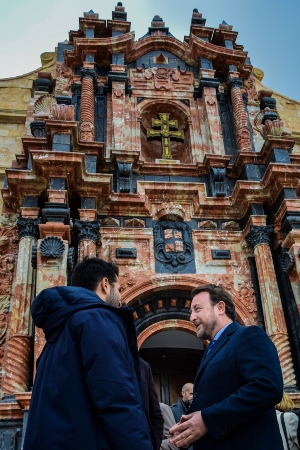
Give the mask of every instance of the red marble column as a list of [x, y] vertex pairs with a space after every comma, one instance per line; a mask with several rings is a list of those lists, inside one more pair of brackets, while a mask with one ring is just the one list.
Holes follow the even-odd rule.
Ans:
[[81, 71], [82, 82], [81, 83], [81, 93], [80, 116], [80, 123], [79, 127], [80, 131], [80, 141], [94, 141], [94, 80], [96, 73], [94, 69], [83, 68]]
[[246, 113], [241, 87], [243, 83], [242, 79], [238, 78], [229, 78], [228, 88], [229, 88], [231, 95], [232, 105], [234, 117], [238, 147], [240, 151], [252, 151], [252, 148], [250, 132], [248, 127], [247, 112]]
[[4, 367], [4, 374], [2, 382], [2, 389], [4, 394], [28, 391], [28, 385], [31, 361], [32, 339], [32, 326], [30, 312], [30, 307], [34, 292], [33, 268], [31, 264], [32, 248], [39, 236], [38, 224], [40, 223], [40, 218], [22, 217], [18, 221], [18, 230], [20, 238], [15, 283], [15, 287], [12, 299], [12, 304], [9, 331], [9, 336]]
[[286, 386], [295, 386], [296, 382], [287, 330], [275, 273], [272, 257], [271, 250], [269, 246], [271, 236], [273, 233], [273, 226], [257, 226], [251, 225], [249, 233], [245, 240], [254, 248], [254, 253], [258, 276], [266, 331], [269, 336], [272, 340], [277, 349], [282, 369], [284, 384]]

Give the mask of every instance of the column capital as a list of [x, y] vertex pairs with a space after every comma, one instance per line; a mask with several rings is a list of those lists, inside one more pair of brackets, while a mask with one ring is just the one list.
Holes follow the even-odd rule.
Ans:
[[234, 88], [241, 88], [243, 85], [243, 80], [240, 78], [231, 78], [231, 76], [228, 80], [228, 83], [227, 87], [229, 91], [229, 92]]
[[17, 222], [19, 238], [21, 239], [24, 237], [28, 237], [36, 239], [39, 239], [39, 225], [41, 222], [41, 218], [34, 218], [36, 219], [31, 218], [19, 217]]
[[80, 72], [81, 76], [81, 79], [86, 78], [92, 78], [90, 79], [94, 80], [96, 76], [96, 70], [94, 69], [85, 68], [81, 68]]
[[274, 231], [274, 229], [273, 225], [260, 226], [250, 225], [250, 230], [248, 234], [245, 239], [248, 244], [254, 248], [259, 245], [261, 244], [265, 244], [270, 245], [270, 240], [272, 235]]
[[99, 220], [91, 221], [84, 221], [75, 219], [74, 222], [73, 228], [77, 241], [79, 242], [83, 240], [89, 240], [94, 242], [95, 244], [99, 242], [100, 236], [100, 222]]

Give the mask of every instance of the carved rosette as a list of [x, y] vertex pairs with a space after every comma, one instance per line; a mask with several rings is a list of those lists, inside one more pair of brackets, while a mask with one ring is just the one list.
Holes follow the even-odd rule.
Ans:
[[25, 238], [23, 237], [28, 237], [36, 239], [36, 240], [39, 239], [39, 229], [38, 225], [42, 222], [40, 218], [35, 218], [37, 219], [19, 217], [17, 223], [18, 228], [18, 232], [20, 239]]
[[248, 244], [252, 247], [255, 248], [257, 245], [264, 244], [270, 245], [271, 236], [272, 236], [274, 230], [273, 225], [262, 226], [258, 226], [251, 225], [250, 230], [248, 234], [245, 239], [247, 243]]
[[80, 140], [88, 142], [94, 141], [94, 80], [97, 72], [93, 69], [89, 69], [83, 68], [81, 71], [82, 83], [81, 96], [80, 119]]
[[84, 240], [88, 240], [94, 242], [95, 244], [99, 242], [100, 238], [100, 222], [99, 220], [93, 221], [83, 221], [75, 219], [73, 229], [75, 236], [76, 239], [79, 243]]
[[229, 86], [231, 94], [232, 104], [234, 116], [234, 120], [236, 129], [236, 134], [238, 145], [240, 151], [251, 151], [252, 147], [250, 133], [248, 126], [247, 114], [245, 108], [242, 90], [241, 91], [241, 87], [243, 83], [241, 79], [237, 78], [238, 79], [230, 79]]

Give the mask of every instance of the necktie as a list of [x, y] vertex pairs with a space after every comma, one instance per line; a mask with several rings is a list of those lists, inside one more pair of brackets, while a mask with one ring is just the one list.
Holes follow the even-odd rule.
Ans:
[[213, 342], [210, 342], [209, 346], [208, 344], [207, 355], [208, 355], [213, 346], [215, 342], [216, 341], [211, 341]]

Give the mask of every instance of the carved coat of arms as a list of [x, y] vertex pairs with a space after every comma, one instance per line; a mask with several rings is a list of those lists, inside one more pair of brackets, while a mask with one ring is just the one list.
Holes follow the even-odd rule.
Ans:
[[159, 221], [155, 224], [154, 229], [156, 268], [157, 272], [177, 273], [182, 271], [191, 273], [195, 273], [194, 255], [194, 251], [192, 239], [192, 231], [189, 225], [183, 222], [177, 221]]

